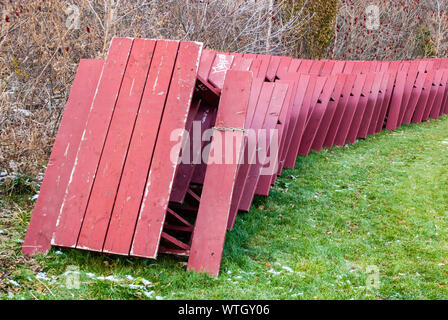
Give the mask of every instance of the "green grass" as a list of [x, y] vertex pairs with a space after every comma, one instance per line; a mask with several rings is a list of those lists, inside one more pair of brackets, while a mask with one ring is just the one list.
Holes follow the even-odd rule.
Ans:
[[[146, 299], [158, 296], [167, 299], [442, 299], [448, 298], [448, 116], [438, 120], [403, 127], [394, 132], [385, 132], [352, 145], [328, 150], [298, 159], [295, 170], [285, 170], [268, 198], [257, 197], [250, 212], [239, 216], [234, 230], [227, 235], [220, 276], [216, 279], [200, 274], [185, 271], [185, 259], [162, 255], [157, 261], [106, 256], [77, 250], [53, 250], [46, 256], [24, 259], [20, 252], [20, 242], [23, 238], [32, 205], [27, 196], [13, 198], [5, 196], [0, 204], [11, 214], [8, 222], [0, 221], [0, 229], [8, 229], [8, 234], [0, 245], [0, 252], [7, 252], [6, 259], [10, 264], [0, 281], [0, 298], [24, 299]], [[70, 265], [79, 269], [81, 284], [79, 289], [67, 289], [64, 273]], [[106, 277], [111, 275], [123, 281], [117, 282], [88, 278], [87, 272]], [[368, 284], [374, 277], [377, 269], [379, 283]], [[35, 280], [39, 272], [49, 279]], [[17, 281], [17, 287], [8, 280]]]

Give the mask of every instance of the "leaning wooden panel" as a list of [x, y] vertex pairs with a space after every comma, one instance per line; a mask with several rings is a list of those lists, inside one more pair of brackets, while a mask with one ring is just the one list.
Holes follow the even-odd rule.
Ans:
[[368, 96], [368, 100], [364, 114], [358, 132], [357, 137], [366, 139], [373, 116], [378, 99], [378, 97], [384, 75], [384, 73], [375, 73], [373, 82], [371, 92]]
[[103, 249], [104, 252], [125, 255], [129, 254], [133, 235], [149, 169], [163, 112], [176, 58], [179, 42], [158, 40], [156, 45], [154, 54], [147, 78], [146, 83], [132, 136], [130, 140], [129, 149], [111, 217]]
[[436, 119], [440, 116], [441, 112], [440, 111], [442, 106], [442, 102], [444, 97], [445, 87], [447, 82], [448, 76], [448, 70], [444, 69], [445, 70], [441, 70], [442, 74], [442, 76], [440, 80], [440, 83], [438, 87], [435, 100], [432, 108], [428, 117], [432, 119]]
[[349, 131], [347, 137], [347, 141], [352, 144], [355, 143], [366, 109], [370, 95], [371, 95], [373, 83], [375, 79], [375, 74], [370, 72], [366, 74], [366, 80], [363, 87], [361, 92], [361, 96], [358, 102]]
[[190, 107], [195, 86], [199, 60], [201, 54], [202, 44], [193, 42], [181, 42], [166, 103], [148, 176], [130, 254], [134, 256], [153, 258], [157, 256], [161, 233], [175, 173], [180, 152], [180, 142], [174, 138], [181, 139]]
[[428, 101], [434, 78], [435, 76], [436, 70], [432, 69], [425, 73], [426, 75], [424, 84], [422, 88], [422, 92], [420, 96], [416, 107], [412, 118], [412, 122], [416, 123], [420, 123], [422, 121], [424, 114]]
[[[231, 70], [227, 74], [224, 85], [213, 135], [212, 150], [222, 153], [216, 157], [223, 163], [208, 163], [199, 209], [195, 223], [187, 269], [199, 272], [205, 272], [214, 276], [218, 275], [223, 251], [232, 196], [238, 165], [238, 160], [241, 154], [243, 137], [243, 130], [250, 93], [252, 73], [248, 72]], [[232, 149], [234, 157], [232, 163], [226, 163], [226, 153], [219, 149], [217, 141], [225, 141], [227, 130], [232, 130]]]
[[94, 182], [76, 247], [83, 250], [102, 251], [105, 238], [116, 196], [136, 118], [139, 108], [154, 50], [155, 44], [154, 40], [135, 39], [132, 48], [125, 74], [120, 90], [113, 116], [111, 121]]
[[296, 100], [300, 98], [300, 104], [301, 106], [298, 113], [297, 120], [286, 159], [285, 160], [285, 168], [293, 168], [295, 164], [299, 152], [300, 144], [301, 140], [305, 129], [309, 111], [311, 107], [312, 102], [312, 98], [318, 77], [315, 75], [310, 75], [306, 87], [302, 88], [298, 88], [296, 95]]
[[277, 72], [282, 57], [278, 56], [271, 56], [271, 59], [270, 59], [268, 68], [266, 72], [266, 77], [269, 81], [274, 82], [277, 74]]
[[234, 56], [220, 53], [217, 53], [216, 55], [208, 76], [208, 80], [212, 85], [220, 90], [222, 89], [225, 77], [228, 70], [230, 69], [235, 58]]
[[376, 133], [381, 132], [384, 126], [387, 115], [388, 110], [392, 96], [397, 75], [398, 69], [401, 63], [400, 61], [391, 61], [387, 66], [388, 68], [387, 72], [389, 73], [389, 77], [384, 97], [383, 102], [376, 127]]
[[[263, 128], [263, 126], [270, 103], [272, 96], [274, 88], [274, 83], [264, 82], [257, 102], [255, 112], [252, 118], [250, 128], [254, 130], [254, 133], [258, 135], [259, 130]], [[246, 167], [243, 167], [242, 171], [246, 171], [248, 172], [241, 172], [242, 175], [244, 173], [244, 183], [241, 187], [241, 194], [238, 205], [237, 209], [242, 210], [248, 210], [245, 208], [250, 207], [252, 200], [252, 189], [249, 190], [248, 183], [250, 172], [254, 170], [253, 168], [256, 164], [256, 160], [257, 154], [255, 148], [250, 148], [251, 153], [248, 155], [250, 166]], [[257, 136], [254, 137], [248, 136], [248, 139], [255, 139], [250, 142], [255, 143], [257, 140]], [[234, 222], [234, 218], [232, 218], [231, 224], [232, 226]], [[236, 213], [232, 209], [231, 214]], [[249, 104], [249, 109], [251, 109], [251, 104]]]
[[53, 245], [68, 247], [75, 247], [83, 220], [88, 201], [102, 151], [116, 103], [127, 64], [133, 41], [133, 39], [125, 38], [113, 38], [108, 55], [104, 64], [102, 74], [100, 79], [95, 97], [90, 109], [86, 127], [83, 133], [81, 142], [79, 146], [73, 167], [61, 207], [52, 241]]
[[399, 119], [400, 111], [404, 94], [405, 87], [406, 85], [407, 71], [399, 71], [397, 74], [395, 85], [390, 105], [388, 110], [388, 114], [387, 118], [386, 127], [387, 130], [396, 130]]
[[411, 94], [409, 101], [409, 103], [406, 109], [403, 117], [402, 124], [408, 124], [411, 122], [414, 112], [416, 108], [421, 95], [423, 91], [424, 84], [426, 80], [426, 75], [428, 74], [423, 71], [419, 71], [412, 89]]
[[[242, 198], [245, 185], [249, 172], [251, 164], [256, 155], [255, 150], [250, 144], [255, 142], [248, 139], [256, 139], [256, 137], [250, 136], [246, 133], [244, 141], [244, 162], [239, 166], [233, 193], [231, 206], [229, 214], [228, 229], [232, 229], [236, 218], [240, 203]], [[256, 131], [261, 128], [262, 121], [255, 122], [254, 117], [259, 119], [263, 117], [264, 118], [270, 98], [270, 94], [269, 94], [269, 98], [265, 99], [265, 95], [261, 95], [262, 89], [273, 85], [268, 83], [264, 84], [264, 78], [257, 78], [252, 81], [251, 91], [244, 128]], [[266, 108], [262, 109], [262, 102], [260, 98], [266, 102]], [[268, 94], [273, 92], [272, 90], [268, 90]], [[257, 106], [260, 102], [260, 107]]]
[[309, 120], [306, 125], [306, 127], [300, 144], [299, 153], [301, 155], [307, 155], [310, 151], [318, 130], [320, 126], [326, 110], [330, 101], [334, 88], [336, 84], [337, 76], [333, 75], [326, 78], [325, 86], [316, 103]]
[[279, 174], [282, 151], [286, 140], [286, 134], [290, 117], [291, 105], [291, 99], [294, 88], [294, 81], [284, 81], [280, 80], [275, 82], [280, 83], [288, 84], [288, 89], [279, 115], [278, 120], [273, 129], [277, 132], [277, 139], [276, 148], [272, 148], [270, 133], [267, 133], [267, 153], [269, 153], [269, 162], [262, 167], [269, 168], [270, 171], [259, 177], [257, 185], [254, 193], [258, 195], [268, 196], [269, 194], [270, 188], [278, 174]]
[[341, 98], [339, 99], [335, 109], [333, 117], [326, 135], [323, 146], [326, 148], [331, 148], [334, 144], [337, 134], [339, 130], [339, 127], [342, 121], [351, 93], [357, 77], [355, 74], [348, 74], [343, 88], [341, 94]]
[[347, 140], [348, 134], [350, 130], [354, 116], [355, 115], [359, 100], [360, 100], [362, 91], [366, 78], [366, 74], [358, 74], [355, 81], [352, 92], [348, 100], [346, 108], [339, 126], [338, 131], [336, 135], [335, 144], [341, 146], [345, 144]]
[[397, 128], [401, 126], [403, 122], [404, 116], [408, 107], [410, 103], [410, 98], [412, 93], [412, 89], [414, 88], [416, 80], [418, 73], [418, 65], [419, 65], [418, 61], [411, 61], [406, 80], [406, 84], [404, 90], [401, 108], [400, 107], [400, 112], [397, 124]]
[[[268, 154], [270, 146], [269, 141], [270, 135], [275, 128], [287, 93], [288, 85], [283, 83], [275, 83], [275, 84], [268, 110], [264, 119], [262, 130], [263, 129], [265, 133], [265, 137], [258, 138], [258, 143], [267, 141], [265, 145], [257, 145], [259, 151], [263, 146], [265, 154]], [[251, 167], [244, 191], [243, 198], [240, 205], [240, 209], [244, 211], [249, 211], [256, 189], [260, 175], [265, 173], [262, 172], [264, 159], [260, 159], [260, 155], [265, 155], [259, 152], [257, 154], [258, 161]], [[263, 138], [267, 139], [264, 141], [261, 139]], [[271, 176], [271, 172], [267, 173]]]
[[286, 134], [285, 144], [283, 148], [282, 154], [282, 158], [281, 167], [290, 168], [288, 161], [288, 156], [293, 138], [294, 133], [300, 111], [302, 100], [310, 77], [309, 75], [294, 73], [289, 73], [285, 78], [285, 80], [289, 80], [294, 82], [293, 87], [292, 105], [288, 127]]
[[51, 239], [56, 225], [56, 221], [75, 159], [76, 155], [87, 120], [90, 106], [91, 106], [98, 83], [103, 65], [104, 60], [91, 60], [81, 59], [64, 112], [48, 163], [44, 178], [41, 186], [39, 196], [35, 205], [22, 248], [22, 252], [29, 255], [39, 253], [45, 253], [51, 248]]
[[422, 121], [427, 121], [428, 119], [435, 102], [437, 93], [440, 85], [443, 74], [443, 70], [437, 69], [432, 83], [430, 92], [426, 107], [425, 108], [425, 112], [424, 110]]
[[327, 134], [330, 128], [331, 123], [335, 114], [338, 103], [342, 99], [341, 94], [346, 82], [348, 75], [346, 74], [337, 74], [337, 80], [333, 92], [330, 97], [330, 100], [326, 108], [322, 119], [311, 147], [314, 151], [320, 152], [323, 147]]

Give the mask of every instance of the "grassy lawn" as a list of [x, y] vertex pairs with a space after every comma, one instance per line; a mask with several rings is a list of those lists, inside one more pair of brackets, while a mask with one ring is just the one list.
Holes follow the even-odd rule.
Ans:
[[[264, 299], [448, 299], [448, 116], [439, 120], [403, 127], [394, 132], [385, 132], [350, 146], [335, 148], [298, 159], [295, 169], [285, 171], [268, 198], [257, 198], [250, 212], [239, 216], [234, 230], [228, 234], [219, 278], [214, 279], [205, 275], [185, 271], [185, 259], [162, 255], [157, 261], [108, 256], [75, 250], [53, 250], [47, 255], [27, 259], [20, 254], [20, 247], [33, 204], [28, 198], [33, 194], [11, 194], [0, 199], [0, 299]], [[72, 279], [80, 279], [79, 289], [70, 286]]]

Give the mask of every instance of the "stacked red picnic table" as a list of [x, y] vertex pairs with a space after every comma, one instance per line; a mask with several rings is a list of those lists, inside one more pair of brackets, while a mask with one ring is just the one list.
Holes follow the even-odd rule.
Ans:
[[448, 112], [448, 59], [425, 59], [409, 61], [348, 61], [295, 59], [287, 57], [254, 54], [224, 53], [202, 49], [202, 44], [197, 42], [119, 38], [113, 38], [106, 60], [81, 60], [71, 90], [23, 246], [24, 254], [46, 253], [52, 246], [72, 248], [133, 257], [154, 258], [160, 253], [188, 256], [188, 269], [218, 275], [227, 231], [233, 228], [238, 212], [248, 212], [255, 195], [268, 196], [271, 187], [284, 168], [294, 168], [297, 157], [337, 145], [342, 146], [386, 129], [393, 130], [402, 125], [437, 118]]

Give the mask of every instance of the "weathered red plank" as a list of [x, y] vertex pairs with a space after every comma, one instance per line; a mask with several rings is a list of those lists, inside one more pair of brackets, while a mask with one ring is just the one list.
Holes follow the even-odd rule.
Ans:
[[390, 73], [379, 72], [379, 74], [383, 74], [382, 79], [380, 85], [376, 102], [374, 108], [371, 121], [369, 125], [368, 133], [366, 134], [371, 135], [375, 134], [376, 129], [379, 117], [380, 117], [381, 110], [386, 93], [389, 80]]
[[198, 66], [202, 48], [202, 44], [191, 42], [181, 42], [179, 48], [175, 67], [161, 123], [147, 180], [143, 199], [138, 218], [130, 254], [134, 256], [153, 258], [157, 256], [161, 233], [177, 164], [173, 159], [178, 159], [180, 151], [180, 145], [177, 140], [173, 142], [173, 131], [179, 131], [177, 138], [182, 137], [195, 86]]
[[429, 118], [430, 113], [434, 105], [439, 86], [440, 86], [442, 75], [443, 77], [443, 70], [437, 69], [436, 70], [433, 81], [432, 82], [430, 92], [423, 116], [422, 120], [426, 122]]
[[[274, 83], [274, 88], [267, 112], [264, 118], [262, 129], [264, 129], [266, 133], [266, 140], [268, 140], [271, 130], [275, 128], [279, 117], [288, 88], [288, 84]], [[258, 161], [250, 167], [249, 175], [245, 185], [243, 197], [240, 204], [240, 210], [249, 211], [253, 199], [260, 175], [261, 170], [263, 166], [262, 163], [265, 159], [260, 159], [260, 153], [257, 153]], [[266, 148], [268, 148], [268, 144], [266, 144]], [[268, 153], [269, 149], [265, 151]]]
[[266, 73], [266, 77], [269, 81], [273, 82], [275, 80], [277, 72], [281, 59], [281, 57], [279, 56], [271, 56], [271, 57], [268, 68]]
[[293, 59], [290, 64], [287, 71], [289, 72], [287, 73], [296, 73], [298, 70], [303, 60], [301, 59]]
[[383, 129], [385, 120], [390, 103], [392, 96], [397, 75], [398, 69], [401, 63], [400, 61], [392, 61], [386, 66], [388, 67], [387, 72], [389, 73], [389, 77], [383, 101], [376, 128], [376, 132], [380, 132]]
[[128, 63], [108, 132], [87, 206], [76, 248], [97, 251], [102, 250], [116, 195], [127, 153], [129, 144], [144, 88], [155, 45], [155, 40], [135, 39], [133, 44]]
[[302, 74], [306, 74], [310, 73], [310, 70], [313, 64], [313, 60], [302, 60], [302, 62], [297, 70], [298, 73]]
[[[220, 157], [223, 164], [212, 163], [208, 165], [198, 213], [193, 234], [187, 269], [199, 272], [205, 272], [214, 276], [218, 276], [223, 250], [231, 201], [238, 165], [236, 161], [231, 164], [225, 164], [225, 151]], [[226, 131], [222, 128], [243, 128], [250, 94], [252, 72], [235, 71], [231, 70], [227, 74], [221, 98], [219, 110], [217, 117], [212, 147], [215, 143], [218, 135], [222, 136], [220, 141], [225, 141]], [[242, 148], [243, 130], [236, 130], [233, 134], [235, 138], [232, 146], [233, 154], [239, 159]]]
[[373, 83], [375, 79], [375, 73], [368, 72], [370, 73], [366, 73], [366, 79], [363, 87], [361, 92], [361, 96], [357, 104], [354, 116], [353, 117], [347, 137], [347, 141], [352, 144], [355, 143], [361, 124], [367, 105], [370, 96]]
[[301, 155], [307, 155], [310, 151], [318, 130], [320, 126], [326, 110], [330, 101], [338, 77], [334, 75], [326, 77], [326, 81], [322, 92], [319, 96], [318, 101], [314, 102], [315, 106], [310, 117], [309, 121], [307, 122], [303, 137], [300, 144], [299, 153]]
[[[268, 143], [267, 141], [268, 148], [267, 152], [269, 153], [270, 161], [263, 166], [266, 170], [265, 174], [260, 176], [255, 190], [255, 194], [260, 195], [268, 196], [271, 184], [272, 184], [280, 169], [280, 164], [279, 164], [285, 142], [290, 116], [291, 106], [292, 106], [291, 99], [294, 88], [294, 81], [280, 80], [276, 82], [286, 84], [288, 87], [282, 106], [275, 129], [276, 130], [278, 139], [276, 149], [271, 148], [270, 142], [271, 142], [269, 134], [268, 132], [267, 137]], [[268, 174], [268, 169], [272, 171]]]
[[359, 129], [357, 137], [365, 139], [367, 136], [370, 125], [372, 123], [372, 119], [378, 99], [379, 92], [381, 88], [382, 80], [384, 76], [384, 73], [379, 73], [374, 73], [374, 78], [371, 90], [371, 92], [368, 96], [368, 101], [365, 110]]
[[201, 58], [198, 70], [198, 78], [202, 80], [200, 81], [207, 82], [208, 82], [208, 77], [214, 61], [215, 61], [216, 51], [212, 50], [203, 50], [202, 55], [201, 53]]
[[61, 207], [52, 241], [53, 245], [75, 248], [82, 223], [101, 154], [109, 127], [110, 121], [112, 117], [131, 49], [133, 40], [128, 38], [113, 38], [108, 56], [104, 64], [102, 73], [95, 96], [89, 112], [90, 112], [70, 177]]
[[343, 73], [343, 72], [345, 65], [346, 62], [344, 61], [336, 61], [332, 70], [332, 74], [339, 74]]
[[338, 74], [334, 76], [338, 77], [333, 91], [330, 96], [329, 103], [325, 109], [323, 117], [319, 126], [311, 147], [314, 151], [320, 152], [323, 147], [323, 145], [332, 121], [335, 114], [338, 103], [342, 97], [341, 96], [342, 91], [345, 85], [348, 75], [344, 74]]
[[[252, 189], [249, 190], [248, 181], [250, 173], [256, 169], [252, 168], [256, 165], [256, 158], [257, 154], [255, 148], [249, 148], [248, 159], [249, 166], [243, 166], [241, 172], [243, 184], [238, 186], [238, 192], [241, 193], [237, 208], [232, 208], [231, 213], [231, 219], [229, 219], [229, 226], [233, 227], [236, 213], [236, 209], [240, 209], [245, 208], [250, 205], [253, 196], [252, 193]], [[270, 106], [270, 102], [272, 98], [275, 84], [264, 82], [256, 106], [255, 112], [253, 115], [250, 128], [254, 130], [254, 133], [258, 134], [260, 128], [262, 129], [268, 111]], [[248, 146], [249, 142], [253, 144], [257, 142], [258, 136], [248, 136]], [[251, 104], [249, 104], [249, 108], [251, 108]]]
[[234, 56], [220, 53], [217, 53], [216, 55], [208, 76], [208, 81], [215, 87], [221, 90], [223, 86], [224, 81], [227, 71], [230, 69], [235, 58]]
[[400, 112], [397, 124], [397, 127], [400, 127], [402, 125], [405, 113], [408, 108], [410, 99], [412, 92], [413, 87], [415, 86], [415, 82], [418, 74], [418, 61], [411, 61], [410, 66], [407, 74], [406, 83], [404, 90], [401, 108], [400, 107]]
[[341, 146], [343, 146], [347, 140], [348, 135], [356, 110], [359, 101], [361, 97], [362, 89], [366, 80], [366, 74], [358, 74], [351, 93], [349, 98], [341, 121], [336, 135], [335, 144]]
[[414, 112], [419, 100], [421, 93], [422, 95], [425, 79], [426, 81], [426, 73], [423, 71], [419, 71], [413, 87], [412, 90], [409, 103], [405, 112], [402, 123], [404, 124], [408, 124], [411, 122]]
[[[239, 166], [235, 183], [231, 206], [229, 214], [228, 229], [231, 230], [234, 224], [240, 203], [251, 164], [255, 156], [255, 148], [249, 148], [254, 141], [249, 141], [249, 139], [255, 139], [255, 138], [245, 134], [244, 145], [244, 162]], [[264, 80], [263, 78], [253, 79], [251, 89], [246, 118], [244, 128], [247, 129], [257, 130], [261, 128], [262, 121], [254, 122], [254, 117], [262, 113], [265, 115], [267, 108], [270, 97], [267, 99], [266, 108], [262, 110], [258, 105], [259, 101], [261, 105], [260, 96], [262, 91]], [[272, 90], [267, 90], [271, 93], [272, 93]], [[256, 110], [257, 114], [254, 114]]]
[[254, 78], [256, 77], [266, 79], [268, 70], [270, 64], [271, 56], [269, 55], [257, 55], [257, 59], [259, 59], [262, 61], [257, 75], [254, 74]]
[[320, 75], [322, 68], [324, 64], [324, 62], [320, 60], [311, 60], [313, 61], [311, 67], [309, 71], [310, 74], [315, 75]]
[[397, 124], [399, 120], [400, 108], [402, 104], [406, 82], [407, 75], [407, 71], [398, 71], [397, 75], [390, 105], [388, 111], [388, 115], [386, 125], [386, 130], [394, 130], [397, 128]]
[[332, 72], [335, 65], [335, 61], [333, 60], [329, 60], [324, 62], [322, 69], [320, 73], [321, 76], [327, 76], [331, 74], [333, 74], [333, 72]]
[[432, 119], [437, 119], [441, 114], [441, 109], [444, 95], [447, 81], [448, 79], [448, 71], [447, 69], [443, 69], [442, 71], [441, 69], [442, 74], [436, 95], [432, 110], [430, 112], [429, 117]]
[[348, 101], [357, 77], [355, 74], [348, 74], [342, 91], [341, 93], [341, 97], [338, 101], [335, 111], [326, 136], [324, 142], [323, 147], [330, 148], [334, 145], [337, 134], [346, 109], [347, 107]]
[[30, 255], [38, 253], [45, 253], [51, 248], [51, 240], [56, 224], [57, 219], [64, 195], [69, 179], [81, 138], [98, 83], [103, 65], [104, 60], [91, 60], [81, 59], [71, 90], [58, 131], [40, 190], [39, 196], [35, 205], [22, 248], [24, 254]]
[[299, 152], [300, 144], [305, 129], [308, 116], [309, 110], [311, 106], [316, 85], [317, 80], [318, 76], [312, 74], [309, 78], [307, 87], [302, 89], [305, 91], [297, 90], [296, 101], [299, 99], [301, 100], [301, 106], [298, 115], [297, 120], [287, 156], [285, 162], [285, 167], [290, 168], [294, 167]]
[[292, 61], [292, 58], [290, 57], [281, 57], [281, 59], [276, 74], [279, 79], [282, 79], [288, 72], [289, 67]]
[[176, 59], [179, 41], [165, 41], [159, 40], [156, 45], [152, 61], [147, 78], [146, 83], [132, 136], [130, 140], [130, 145], [117, 195], [105, 241], [103, 251], [123, 255], [128, 255], [130, 250], [133, 235], [148, 173], [150, 167], [159, 127]]
[[426, 75], [424, 84], [422, 88], [422, 92], [419, 99], [412, 118], [412, 122], [417, 123], [421, 122], [428, 102], [429, 96], [434, 78], [436, 70], [432, 69], [427, 72]]

